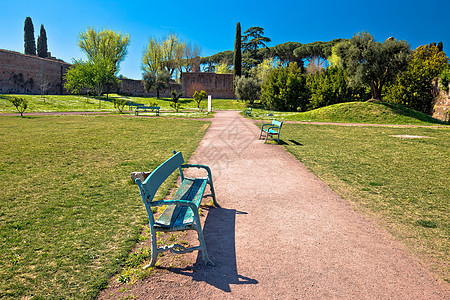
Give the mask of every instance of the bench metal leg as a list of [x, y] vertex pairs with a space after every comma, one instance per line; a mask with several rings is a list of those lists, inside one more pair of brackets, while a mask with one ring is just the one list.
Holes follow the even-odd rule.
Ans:
[[205, 264], [206, 265], [215, 266], [215, 265], [210, 259], [207, 253], [206, 246], [206, 245], [203, 234], [200, 221], [198, 217], [196, 216], [195, 215], [196, 229], [198, 234], [198, 238], [200, 245], [200, 250], [202, 253], [202, 258]]
[[143, 268], [145, 269], [149, 267], [155, 266], [159, 252], [158, 251], [157, 243], [156, 238], [156, 231], [152, 229], [151, 230], [151, 262]]

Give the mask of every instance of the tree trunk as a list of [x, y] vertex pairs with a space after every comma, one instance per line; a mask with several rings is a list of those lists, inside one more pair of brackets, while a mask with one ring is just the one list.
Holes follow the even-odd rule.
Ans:
[[156, 89], [157, 95], [157, 99], [161, 98], [160, 97], [159, 89]]
[[372, 99], [380, 100], [381, 102], [382, 98], [382, 94], [381, 96], [382, 89], [382, 85], [379, 86], [376, 81], [372, 81], [371, 85]]

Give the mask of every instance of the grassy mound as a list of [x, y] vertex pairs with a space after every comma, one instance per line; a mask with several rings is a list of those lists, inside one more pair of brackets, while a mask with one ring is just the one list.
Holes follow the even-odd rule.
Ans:
[[[289, 113], [273, 112], [274, 117], [286, 120], [299, 121], [322, 122], [356, 123], [375, 124], [401, 124], [422, 125], [445, 124], [445, 122], [435, 119], [428, 115], [405, 107], [399, 104], [376, 102], [349, 102], [336, 104], [306, 112], [296, 113]], [[263, 118], [267, 118], [267, 113], [266, 111]]]

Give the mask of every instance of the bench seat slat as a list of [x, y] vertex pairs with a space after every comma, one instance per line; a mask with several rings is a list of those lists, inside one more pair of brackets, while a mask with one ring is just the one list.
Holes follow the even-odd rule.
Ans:
[[[179, 206], [169, 205], [164, 211], [155, 223], [155, 226], [163, 228], [185, 228], [191, 226], [194, 222], [194, 218], [192, 210], [188, 207], [184, 206]], [[173, 198], [173, 200], [187, 200], [192, 202], [198, 207], [200, 203], [207, 184], [207, 179], [199, 178], [192, 179], [190, 178], [185, 178]]]

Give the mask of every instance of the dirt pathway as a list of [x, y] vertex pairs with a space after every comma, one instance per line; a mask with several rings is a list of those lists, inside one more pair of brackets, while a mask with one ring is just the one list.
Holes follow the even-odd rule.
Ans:
[[448, 285], [439, 283], [409, 255], [403, 246], [397, 242], [384, 231], [357, 213], [327, 186], [280, 146], [256, 140], [260, 130], [251, 121], [242, 117], [236, 112], [218, 112], [190, 162], [207, 164], [211, 167], [218, 200], [222, 208], [210, 208], [204, 226], [205, 237], [210, 257], [216, 263], [216, 267], [204, 267], [197, 253], [183, 255], [184, 262], [161, 262], [162, 268], [156, 269], [156, 274], [133, 286], [125, 293], [117, 292], [120, 287], [109, 287], [99, 298], [106, 299], [132, 295], [139, 299], [401, 299], [449, 299], [450, 295]]

